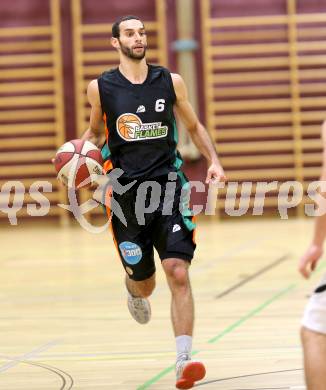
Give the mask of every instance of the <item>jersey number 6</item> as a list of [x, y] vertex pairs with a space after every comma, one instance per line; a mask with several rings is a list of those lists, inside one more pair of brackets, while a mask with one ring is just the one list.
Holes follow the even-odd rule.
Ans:
[[165, 105], [165, 99], [158, 99], [157, 101], [156, 99], [155, 110], [156, 112], [160, 112], [164, 111]]

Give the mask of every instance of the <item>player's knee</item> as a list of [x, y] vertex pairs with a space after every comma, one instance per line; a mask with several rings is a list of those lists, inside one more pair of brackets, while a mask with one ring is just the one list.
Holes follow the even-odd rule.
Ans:
[[188, 272], [187, 267], [185, 262], [178, 260], [169, 260], [165, 262], [164, 267], [165, 272], [168, 279], [175, 284], [179, 286], [187, 286], [188, 284]]

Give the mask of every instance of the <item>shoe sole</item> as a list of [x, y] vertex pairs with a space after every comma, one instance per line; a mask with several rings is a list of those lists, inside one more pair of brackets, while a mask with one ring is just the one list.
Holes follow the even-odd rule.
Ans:
[[176, 388], [185, 390], [187, 389], [191, 389], [194, 385], [195, 382], [200, 380], [204, 378], [206, 373], [206, 370], [204, 365], [200, 362], [189, 362], [185, 367], [182, 373], [182, 377], [177, 380], [176, 384]]
[[136, 315], [131, 302], [127, 298], [127, 305], [130, 313], [133, 319], [140, 324], [146, 324], [150, 321], [151, 317], [151, 308], [149, 302], [147, 302], [143, 305], [147, 305], [146, 306], [145, 312], [148, 314], [146, 315], [142, 312], [137, 314], [141, 314], [137, 316], [138, 315]]

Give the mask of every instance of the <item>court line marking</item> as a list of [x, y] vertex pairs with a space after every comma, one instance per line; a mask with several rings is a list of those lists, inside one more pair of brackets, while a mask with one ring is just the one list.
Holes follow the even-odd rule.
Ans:
[[[207, 384], [218, 382], [222, 382], [235, 379], [239, 379], [251, 377], [267, 375], [273, 374], [290, 372], [299, 371], [304, 371], [302, 370], [304, 369], [300, 368], [298, 369], [290, 369], [282, 370], [267, 372], [257, 373], [253, 374], [249, 374], [231, 377], [223, 378], [215, 380], [205, 381], [207, 382], [202, 382], [198, 384], [196, 384], [196, 388]], [[303, 387], [302, 386], [298, 386], [290, 387], [286, 386], [288, 387], [275, 387], [275, 389], [303, 389]], [[257, 389], [251, 389], [254, 390], [259, 390]], [[267, 389], [272, 389], [271, 387]]]
[[[226, 328], [221, 332], [217, 335], [209, 340], [207, 342], [211, 344], [214, 343], [233, 331], [241, 325], [251, 318], [255, 316], [266, 308], [274, 302], [282, 297], [294, 289], [298, 284], [291, 284], [284, 289], [280, 291], [248, 313], [232, 324]], [[158, 381], [167, 374], [174, 370], [175, 365], [171, 365], [152, 378], [147, 381], [137, 388], [136, 390], [144, 390], [148, 388], [153, 384]], [[192, 356], [197, 354], [201, 351], [197, 350], [192, 352]]]
[[263, 303], [235, 322], [227, 328], [214, 337], [207, 341], [211, 344], [214, 343], [220, 339], [226, 334], [230, 333], [231, 332], [249, 319], [257, 314], [262, 311], [272, 303], [295, 288], [297, 284], [292, 284], [285, 289], [281, 291]]
[[266, 272], [267, 272], [283, 262], [288, 259], [290, 254], [289, 253], [282, 256], [276, 260], [264, 267], [259, 270], [253, 274], [248, 276], [248, 277], [230, 287], [214, 297], [217, 299], [221, 298], [236, 290], [240, 287], [244, 285], [259, 276], [260, 276]]
[[36, 348], [31, 351], [19, 356], [13, 358], [13, 361], [3, 364], [5, 365], [0, 366], [0, 373], [4, 372], [13, 367], [14, 367], [22, 362], [21, 361], [25, 360], [25, 361], [31, 358], [37, 357], [39, 355], [43, 352], [49, 349], [58, 344], [59, 344], [60, 340], [54, 340], [37, 348]]
[[24, 360], [18, 360], [15, 358], [10, 357], [3, 355], [0, 354], [0, 358], [1, 358], [12, 361], [18, 361], [18, 363], [22, 363], [24, 364], [36, 366], [42, 368], [55, 374], [60, 377], [62, 381], [62, 385], [59, 390], [69, 390], [73, 387], [74, 383], [73, 377], [68, 373], [56, 367], [41, 363], [32, 362]]
[[[111, 352], [109, 355], [107, 352], [99, 353], [75, 353], [53, 354], [47, 354], [42, 356], [42, 359], [46, 359], [51, 360], [55, 358], [63, 358], [68, 356], [76, 361], [77, 361], [75, 358], [80, 358], [78, 361], [86, 361], [121, 360], [128, 360], [132, 357], [134, 359], [148, 359], [148, 357], [160, 357], [173, 356], [176, 354], [170, 350], [163, 350], [165, 351], [148, 352], [140, 355], [139, 352]], [[316, 270], [316, 274], [320, 273], [326, 267], [326, 263], [319, 264]], [[303, 283], [307, 282], [304, 279], [302, 282]], [[297, 387], [293, 387], [294, 390]], [[78, 319], [76, 318], [70, 318], [73, 319]], [[279, 261], [280, 259], [276, 260]], [[286, 255], [289, 256], [289, 254]]]
[[[62, 379], [63, 383], [59, 390], [71, 390], [74, 384], [74, 380], [72, 376], [68, 373], [56, 367], [41, 363], [38, 363], [26, 361], [22, 361], [22, 363], [30, 365], [38, 366], [39, 367], [54, 373], [56, 374]], [[67, 380], [68, 377], [68, 382]]]

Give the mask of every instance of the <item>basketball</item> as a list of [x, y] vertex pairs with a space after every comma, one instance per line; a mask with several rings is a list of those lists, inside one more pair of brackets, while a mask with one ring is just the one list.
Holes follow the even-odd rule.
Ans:
[[91, 142], [78, 139], [64, 143], [57, 151], [54, 161], [54, 165], [58, 174], [57, 179], [69, 187], [80, 188], [88, 187], [93, 183], [92, 176], [93, 174], [100, 175], [104, 173], [102, 168], [103, 162], [100, 150]]

